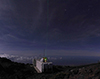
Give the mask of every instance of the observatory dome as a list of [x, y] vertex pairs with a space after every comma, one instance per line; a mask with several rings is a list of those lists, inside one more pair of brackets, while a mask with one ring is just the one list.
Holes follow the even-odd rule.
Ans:
[[46, 58], [48, 57], [44, 57], [40, 59], [40, 61], [44, 62], [48, 62], [50, 61]]

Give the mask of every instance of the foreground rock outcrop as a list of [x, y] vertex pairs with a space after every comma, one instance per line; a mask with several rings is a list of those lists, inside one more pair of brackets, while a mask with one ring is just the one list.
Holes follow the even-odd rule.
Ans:
[[12, 62], [11, 60], [4, 58], [0, 58], [0, 79], [23, 79], [27, 78], [31, 76], [35, 73], [36, 73], [35, 69], [30, 67], [29, 65], [26, 65], [23, 63]]

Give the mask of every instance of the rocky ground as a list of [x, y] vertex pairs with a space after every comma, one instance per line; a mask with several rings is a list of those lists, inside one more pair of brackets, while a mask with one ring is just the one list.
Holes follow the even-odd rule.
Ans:
[[65, 69], [65, 71], [58, 72], [55, 76], [50, 78], [51, 79], [100, 79], [100, 63], [96, 63], [94, 64], [93, 64], [82, 66], [71, 67], [71, 69]]
[[54, 64], [53, 68], [53, 72], [51, 73], [37, 73], [34, 68], [29, 65], [31, 64], [26, 64], [22, 63], [12, 62], [11, 60], [4, 58], [0, 58], [0, 79], [100, 79], [100, 63], [91, 64], [82, 66], [57, 66], [57, 65], [55, 66]]

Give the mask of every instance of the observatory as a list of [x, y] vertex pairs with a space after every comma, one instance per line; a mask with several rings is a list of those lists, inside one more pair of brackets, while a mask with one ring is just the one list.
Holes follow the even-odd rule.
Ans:
[[46, 58], [48, 57], [44, 57], [40, 59], [34, 59], [33, 61], [33, 65], [37, 72], [39, 73], [48, 72], [52, 72], [53, 71], [52, 62], [51, 62]]

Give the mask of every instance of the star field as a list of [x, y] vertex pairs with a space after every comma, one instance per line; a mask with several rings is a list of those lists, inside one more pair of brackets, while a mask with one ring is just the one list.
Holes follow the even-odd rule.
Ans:
[[[35, 52], [33, 51], [36, 51], [41, 50], [37, 53], [43, 52], [41, 51], [45, 49], [49, 52], [48, 54], [50, 54], [50, 51], [52, 51], [52, 53], [60, 51], [62, 52], [62, 49], [65, 53], [65, 55], [71, 55], [73, 54], [68, 54], [68, 51], [72, 51], [70, 52], [74, 54], [77, 53], [73, 51], [78, 51], [80, 50], [77, 55], [82, 55], [84, 54], [80, 52], [86, 51], [90, 52], [93, 55], [95, 55], [95, 52], [98, 52], [100, 51], [99, 47], [100, 47], [100, 1], [98, 0], [27, 0], [29, 1], [25, 0], [0, 0], [0, 48], [1, 52], [12, 53], [14, 53], [10, 51], [22, 52], [24, 55], [24, 51], [27, 51], [27, 55], [28, 53], [28, 52], [32, 51], [34, 52], [30, 54], [34, 54]], [[96, 53], [97, 57], [99, 54], [100, 53]], [[93, 52], [90, 51], [95, 51]]]

